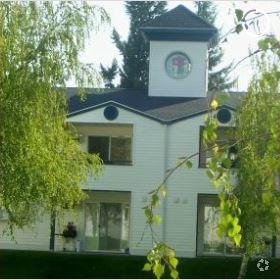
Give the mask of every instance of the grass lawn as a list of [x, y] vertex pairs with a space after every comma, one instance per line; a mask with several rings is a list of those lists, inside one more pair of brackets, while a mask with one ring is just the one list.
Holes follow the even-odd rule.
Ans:
[[[141, 270], [145, 261], [145, 257], [137, 256], [100, 255], [82, 254], [44, 252], [43, 252], [0, 250], [0, 278], [154, 278], [152, 274]], [[199, 258], [188, 258], [180, 259], [179, 268], [180, 278], [237, 278], [240, 262], [240, 258], [227, 258], [201, 257]], [[260, 272], [257, 267], [257, 260], [250, 262], [246, 278], [280, 278], [280, 259], [270, 259], [270, 266], [268, 271]], [[167, 274], [165, 278], [170, 278]]]

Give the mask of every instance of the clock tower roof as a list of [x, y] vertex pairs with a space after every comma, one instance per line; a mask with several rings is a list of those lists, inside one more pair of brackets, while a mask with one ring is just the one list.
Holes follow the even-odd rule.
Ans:
[[145, 25], [141, 29], [146, 39], [150, 40], [165, 41], [200, 41], [213, 42], [217, 35], [218, 31], [213, 25], [209, 24], [184, 6], [180, 5], [162, 15], [157, 17]]

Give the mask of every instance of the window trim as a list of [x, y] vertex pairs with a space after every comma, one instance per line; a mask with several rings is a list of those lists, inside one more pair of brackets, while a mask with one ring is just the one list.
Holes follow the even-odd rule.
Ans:
[[[198, 193], [197, 196], [197, 217], [196, 238], [196, 256], [215, 257], [234, 257], [238, 256], [239, 257], [242, 253], [243, 252], [237, 253], [229, 253], [226, 248], [227, 246], [227, 242], [229, 241], [225, 234], [222, 240], [223, 240], [223, 252], [220, 253], [216, 252], [212, 254], [213, 253], [204, 252], [204, 251], [200, 249], [203, 247], [204, 243], [204, 228], [202, 229], [200, 228], [201, 222], [201, 214], [199, 209], [202, 207], [203, 209], [203, 221], [204, 219], [204, 207], [208, 204], [207, 200], [210, 200], [210, 204], [212, 204], [213, 202], [214, 207], [220, 207], [215, 205], [219, 204], [219, 201], [218, 194], [210, 193]], [[199, 242], [203, 242], [200, 245]], [[202, 233], [202, 237], [201, 239], [201, 235]]]
[[[109, 138], [108, 145], [108, 161], [103, 160], [104, 165], [117, 166], [133, 166], [133, 155], [132, 157], [133, 149], [133, 137], [131, 136], [121, 136], [103, 135], [88, 135], [87, 140], [87, 152], [89, 152], [89, 141], [90, 137], [96, 137], [94, 138], [101, 137], [105, 137]], [[111, 160], [112, 148], [112, 138], [123, 138], [130, 139], [130, 161], [113, 161]]]

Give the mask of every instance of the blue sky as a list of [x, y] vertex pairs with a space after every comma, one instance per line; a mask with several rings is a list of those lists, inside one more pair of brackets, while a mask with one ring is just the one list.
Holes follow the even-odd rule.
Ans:
[[[129, 29], [129, 19], [126, 13], [123, 1], [93, 1], [94, 4], [105, 8], [111, 18], [111, 25], [102, 28], [97, 34], [93, 34], [87, 44], [85, 52], [81, 55], [81, 59], [85, 62], [95, 63], [98, 67], [101, 61], [105, 65], [110, 65], [113, 58], [117, 58], [120, 65], [122, 64], [122, 59], [110, 37], [114, 26], [124, 40], [127, 38]], [[265, 14], [272, 11], [280, 10], [279, 1], [214, 1], [218, 8], [218, 16], [216, 24], [217, 28], [222, 28], [223, 32], [230, 30], [234, 25], [234, 7], [241, 8], [245, 11], [253, 9]], [[261, 37], [251, 32], [244, 32], [238, 35], [235, 34], [228, 36], [228, 42], [221, 45], [225, 52], [223, 65], [226, 65], [232, 61], [237, 62], [244, 57], [248, 55], [249, 49], [254, 50], [257, 46], [257, 42]], [[232, 72], [232, 76], [238, 78], [238, 84], [235, 90], [246, 91], [252, 72], [249, 59], [242, 63]], [[264, 16], [263, 24], [265, 33], [275, 33], [280, 39], [280, 21], [279, 16]], [[193, 5], [192, 1], [168, 1], [168, 8], [171, 9], [181, 4], [193, 10]]]

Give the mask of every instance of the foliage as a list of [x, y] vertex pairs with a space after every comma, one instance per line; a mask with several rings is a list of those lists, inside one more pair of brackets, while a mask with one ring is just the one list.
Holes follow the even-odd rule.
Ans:
[[154, 213], [154, 209], [160, 205], [160, 198], [165, 198], [166, 194], [166, 189], [163, 182], [162, 184], [158, 186], [155, 190], [149, 193], [150, 197], [150, 203], [143, 208], [145, 213], [147, 226], [149, 225], [152, 235], [152, 241], [154, 245], [147, 255], [147, 261], [144, 266], [143, 271], [153, 271], [154, 274], [158, 279], [162, 277], [165, 272], [165, 267], [167, 266], [170, 272], [171, 278], [177, 279], [179, 275], [177, 268], [178, 260], [175, 256], [175, 251], [169, 246], [158, 238], [152, 226], [161, 224], [161, 217]]
[[236, 143], [231, 143], [230, 141], [222, 146], [216, 143], [218, 123], [217, 119], [213, 116], [213, 112], [217, 109], [219, 102], [215, 98], [210, 105], [212, 109], [205, 119], [205, 128], [203, 132], [203, 139], [207, 149], [210, 143], [212, 149], [212, 156], [207, 165], [207, 175], [215, 187], [220, 189], [219, 197], [220, 201], [220, 220], [217, 231], [218, 235], [222, 238], [225, 232], [231, 241], [233, 241], [239, 248], [241, 240], [241, 227], [239, 223], [239, 218], [241, 211], [238, 204], [238, 200], [233, 191], [234, 189], [230, 175], [232, 164], [228, 150], [231, 147], [236, 145]]
[[91, 29], [97, 28], [108, 18], [103, 10], [82, 2], [0, 2], [0, 120], [0, 205], [8, 212], [10, 229], [15, 225], [21, 227], [31, 222], [44, 211], [56, 213], [67, 207], [72, 208], [85, 196], [80, 189], [80, 183], [86, 181], [89, 174], [97, 175], [101, 170], [101, 161], [97, 156], [89, 155], [81, 151], [79, 144], [73, 138], [77, 137], [77, 133], [70, 125], [66, 124], [66, 108], [67, 102], [65, 90], [65, 83], [71, 77], [75, 77], [80, 87], [85, 83], [92, 83], [96, 81], [96, 76], [93, 68], [89, 65], [84, 65], [78, 61], [78, 52], [84, 48], [84, 43]]
[[280, 231], [280, 191], [279, 187], [280, 177], [280, 128], [279, 124], [280, 114], [280, 96], [279, 92], [280, 86], [279, 56], [274, 62], [270, 53], [264, 53], [257, 63], [256, 70], [256, 74], [250, 86], [247, 94], [237, 115], [237, 138], [243, 140], [238, 143], [238, 148], [241, 152], [238, 165], [240, 169], [236, 173], [238, 180], [235, 192], [240, 201], [239, 204], [242, 212], [241, 219], [243, 242], [246, 252], [250, 256], [263, 251], [265, 246], [263, 238], [278, 234]]
[[[218, 232], [221, 236], [225, 231], [228, 237], [233, 238], [236, 244], [242, 246], [244, 251], [243, 260], [240, 271], [239, 278], [244, 278], [248, 261], [253, 255], [265, 253], [267, 239], [280, 233], [280, 191], [279, 187], [280, 177], [280, 128], [279, 124], [280, 114], [280, 98], [279, 91], [280, 87], [279, 54], [279, 42], [275, 37], [271, 36], [259, 41], [259, 51], [262, 55], [256, 58], [255, 75], [236, 115], [236, 142], [238, 163], [236, 168], [231, 168], [230, 160], [227, 164], [228, 157], [219, 152], [220, 146], [216, 151], [208, 166], [208, 175], [212, 180], [215, 186], [219, 186], [223, 188], [219, 196], [220, 202], [221, 217]], [[235, 176], [236, 180], [232, 185], [231, 175]]]
[[112, 37], [115, 44], [123, 58], [123, 64], [120, 70], [120, 76], [121, 78], [120, 87], [125, 88], [142, 89], [147, 88], [148, 82], [148, 68], [149, 44], [144, 39], [139, 29], [141, 27], [142, 27], [148, 22], [152, 20], [157, 16], [162, 15], [166, 10], [166, 1], [128, 1], [125, 3], [126, 11], [130, 18], [130, 32], [127, 41], [121, 40], [120, 36], [116, 30], [113, 31]]
[[[220, 68], [219, 65], [222, 61], [224, 53], [220, 45], [219, 44], [214, 47], [210, 48], [209, 52], [208, 75], [208, 87], [209, 91], [220, 91], [229, 90], [233, 86], [235, 82], [230, 79], [229, 74], [231, 72], [232, 64], [230, 64], [226, 67]], [[216, 20], [217, 14], [217, 9], [215, 4], [211, 1], [195, 1], [196, 14], [203, 19], [209, 24], [214, 25]]]
[[105, 82], [105, 87], [108, 88], [113, 88], [115, 87], [113, 83], [113, 79], [114, 79], [118, 71], [118, 64], [116, 59], [115, 58], [112, 62], [112, 65], [110, 67], [106, 67], [101, 64], [100, 63], [101, 72], [103, 79]]

